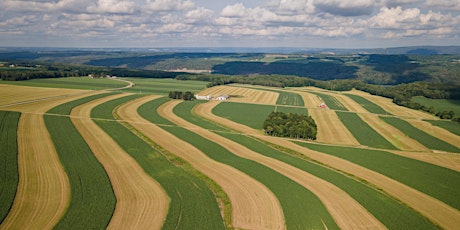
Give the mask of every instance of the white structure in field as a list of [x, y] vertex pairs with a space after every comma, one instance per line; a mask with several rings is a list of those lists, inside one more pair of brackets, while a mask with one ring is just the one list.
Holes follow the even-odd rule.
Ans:
[[197, 94], [194, 95], [197, 100], [211, 100], [211, 95], [203, 96], [201, 96]]
[[228, 99], [229, 97], [229, 95], [223, 94], [225, 95], [221, 95], [215, 98], [216, 100], [223, 101]]

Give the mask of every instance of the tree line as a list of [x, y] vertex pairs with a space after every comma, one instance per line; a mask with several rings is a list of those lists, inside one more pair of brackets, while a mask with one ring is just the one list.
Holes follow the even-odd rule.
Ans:
[[180, 91], [170, 91], [168, 97], [172, 99], [180, 99], [188, 101], [194, 100], [195, 98], [193, 93], [189, 91], [184, 92]]
[[266, 134], [274, 136], [295, 138], [302, 139], [316, 140], [317, 130], [317, 126], [313, 118], [310, 116], [300, 114], [277, 112], [274, 111], [269, 114], [265, 120], [263, 124], [263, 128]]

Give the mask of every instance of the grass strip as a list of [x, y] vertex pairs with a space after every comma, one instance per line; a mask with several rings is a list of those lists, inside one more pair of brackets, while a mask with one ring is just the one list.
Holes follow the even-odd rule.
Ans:
[[45, 122], [58, 154], [64, 168], [69, 178], [71, 189], [71, 197], [69, 206], [65, 214], [55, 227], [55, 229], [101, 229], [106, 228], [113, 214], [115, 208], [116, 200], [110, 181], [103, 167], [93, 154], [89, 147], [73, 125], [69, 117], [45, 115]]
[[[239, 157], [230, 152], [221, 146], [198, 135], [188, 130], [178, 127], [163, 127], [167, 130], [182, 139], [185, 140], [201, 150], [211, 158], [218, 161], [236, 168], [264, 184], [277, 196], [283, 208], [287, 228], [300, 229], [316, 229], [324, 227], [323, 222], [330, 229], [338, 228], [334, 221], [322, 203], [313, 193], [281, 174], [265, 166], [254, 161]], [[174, 113], [187, 120], [198, 125], [208, 127], [214, 124], [205, 121], [192, 115], [192, 108], [198, 103], [190, 102], [184, 102], [174, 108]], [[212, 130], [216, 130], [220, 127], [216, 126]]]
[[[329, 169], [306, 159], [301, 159], [297, 156], [290, 155], [271, 147], [266, 144], [261, 142], [254, 138], [239, 134], [234, 134], [227, 132], [215, 132], [218, 134], [245, 146], [250, 149], [261, 154], [281, 161], [291, 165], [325, 180], [335, 185], [346, 192], [362, 205], [386, 226], [390, 229], [437, 229], [434, 225], [423, 216], [397, 201], [381, 192], [376, 190], [365, 184], [341, 173]], [[187, 108], [181, 103], [177, 108], [176, 112], [183, 118], [197, 125], [204, 127], [206, 123], [213, 123], [206, 120], [195, 117], [193, 121], [187, 114]], [[294, 216], [287, 216], [286, 219], [291, 218], [298, 218], [295, 214]]]
[[343, 112], [337, 111], [336, 113], [341, 121], [353, 135], [357, 139], [359, 143], [363, 145], [377, 148], [392, 149], [398, 149], [394, 146], [387, 140], [379, 134], [373, 129], [356, 114], [355, 113]]
[[238, 123], [243, 124], [255, 129], [259, 129], [259, 130], [263, 128], [263, 122], [270, 112], [274, 111], [275, 106], [271, 105], [264, 105], [241, 103], [237, 103], [234, 102], [230, 103], [220, 103], [213, 109], [213, 113], [224, 118], [234, 121]]
[[428, 134], [423, 131], [416, 128], [406, 121], [395, 117], [387, 117], [381, 116], [380, 118], [389, 124], [395, 127], [400, 130], [411, 138], [415, 139], [422, 144], [431, 149], [459, 153], [460, 149], [442, 140], [432, 136]]
[[330, 95], [317, 92], [309, 91], [307, 92], [318, 96], [319, 96], [328, 107], [333, 110], [344, 111], [348, 111], [348, 109], [338, 100], [334, 97]]
[[368, 111], [375, 114], [390, 115], [390, 113], [389, 113], [382, 108], [376, 104], [363, 97], [357, 95], [351, 94], [343, 94], [349, 97], [353, 100], [359, 104]]
[[12, 206], [16, 193], [19, 181], [18, 162], [18, 148], [17, 137], [19, 118], [21, 114], [17, 112], [0, 111], [0, 200], [3, 202], [0, 202], [0, 223], [6, 218]]
[[276, 106], [276, 109], [274, 109], [278, 112], [290, 113], [297, 114], [308, 115], [308, 111], [307, 108], [297, 107], [280, 106]]
[[[225, 229], [225, 228], [216, 199], [212, 191], [197, 177], [184, 171], [181, 165], [176, 166], [167, 158], [161, 153], [118, 122], [103, 120], [95, 120], [96, 123], [107, 133], [129, 154], [134, 158], [145, 171], [149, 175], [161, 184], [171, 199], [167, 216], [162, 229]], [[93, 118], [98, 118], [113, 119], [112, 111], [119, 105], [140, 96], [141, 95], [132, 95], [123, 98], [115, 99], [97, 106], [91, 112]]]
[[460, 123], [447, 120], [424, 120], [434, 125], [443, 128], [456, 135], [460, 136]]
[[47, 111], [48, 115], [49, 114], [70, 115], [72, 109], [76, 106], [98, 99], [111, 95], [115, 94], [117, 93], [112, 92], [108, 93], [98, 94], [82, 98], [72, 101], [63, 104], [59, 106], [53, 108]]
[[304, 102], [302, 98], [299, 94], [289, 92], [281, 91], [275, 91], [279, 93], [279, 95], [276, 104], [279, 105], [301, 106], [303, 107], [304, 106]]
[[302, 142], [294, 142], [298, 144], [314, 150], [333, 155], [357, 164], [396, 180], [413, 188], [438, 199], [455, 208], [460, 209], [460, 201], [458, 198], [460, 195], [460, 173], [446, 168], [420, 161], [393, 154], [388, 152], [376, 150], [364, 149], [349, 147], [343, 147], [320, 145]]

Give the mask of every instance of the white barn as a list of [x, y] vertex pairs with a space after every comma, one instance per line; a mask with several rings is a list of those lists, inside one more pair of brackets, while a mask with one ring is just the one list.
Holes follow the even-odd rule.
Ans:
[[216, 100], [223, 101], [228, 99], [229, 97], [229, 95], [223, 94], [225, 95], [221, 95], [215, 98]]
[[210, 100], [211, 99], [211, 95], [203, 96], [196, 94], [194, 95], [197, 100]]

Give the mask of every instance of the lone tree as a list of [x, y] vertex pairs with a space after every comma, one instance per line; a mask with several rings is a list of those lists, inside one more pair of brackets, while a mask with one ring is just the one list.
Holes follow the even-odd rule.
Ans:
[[274, 136], [296, 138], [303, 138], [311, 140], [316, 140], [317, 130], [317, 126], [314, 120], [311, 116], [290, 113], [276, 112], [271, 112], [264, 121], [263, 128], [266, 134]]

